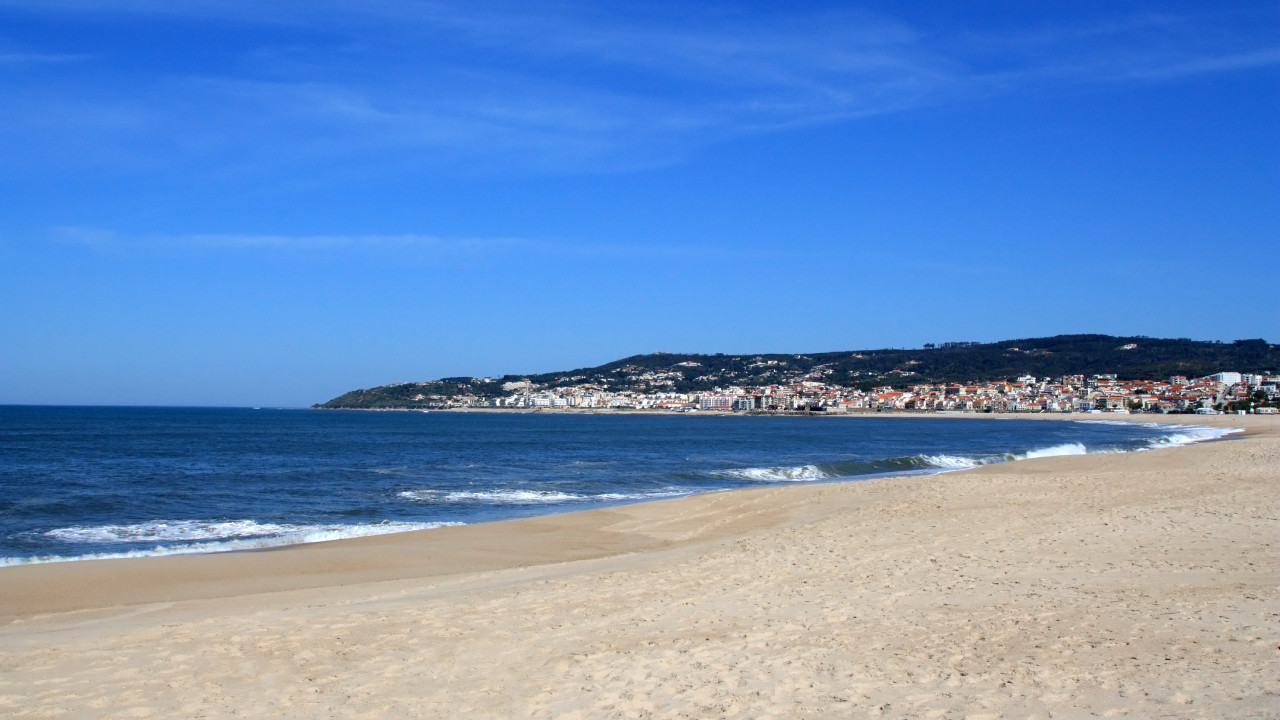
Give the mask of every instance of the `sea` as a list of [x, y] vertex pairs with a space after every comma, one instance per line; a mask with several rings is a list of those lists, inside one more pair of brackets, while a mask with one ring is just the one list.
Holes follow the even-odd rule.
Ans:
[[1052, 455], [1137, 452], [1219, 438], [1230, 429], [1097, 420], [1050, 422], [1003, 418], [810, 417], [470, 412], [393, 412], [287, 409], [0, 406], [0, 565], [257, 549], [563, 512], [767, 484], [854, 481], [877, 477], [930, 474]]

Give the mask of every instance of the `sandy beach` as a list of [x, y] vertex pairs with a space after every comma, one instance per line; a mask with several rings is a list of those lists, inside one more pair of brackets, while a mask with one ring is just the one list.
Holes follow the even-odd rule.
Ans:
[[939, 475], [756, 488], [546, 517], [323, 543], [262, 552], [0, 567], [0, 717], [570, 718], [898, 718], [1280, 718], [1280, 418], [1260, 416], [1157, 418], [1247, 429], [1232, 439], [1152, 452], [1044, 458]]

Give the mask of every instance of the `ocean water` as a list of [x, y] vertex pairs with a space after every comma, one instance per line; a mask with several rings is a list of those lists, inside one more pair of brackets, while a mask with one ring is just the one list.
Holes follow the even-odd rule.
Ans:
[[0, 406], [0, 564], [249, 549], [559, 512], [769, 483], [811, 482], [939, 472], [1050, 455], [1139, 451], [1220, 437], [1228, 431], [1203, 427], [1102, 421], [1042, 422], [1027, 419], [863, 418], [382, 412], [184, 408], [98, 408]]

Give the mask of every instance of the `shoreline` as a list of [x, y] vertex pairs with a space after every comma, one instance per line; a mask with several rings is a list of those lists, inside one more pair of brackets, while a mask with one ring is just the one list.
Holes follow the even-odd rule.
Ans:
[[[141, 550], [134, 554], [129, 552], [90, 554], [79, 556], [42, 556], [10, 558], [0, 558], [0, 574], [5, 568], [47, 564], [150, 559], [162, 557], [188, 557], [219, 554], [273, 552], [301, 546], [346, 541], [369, 537], [431, 531], [455, 525], [481, 525], [586, 511], [591, 508], [577, 508], [551, 506], [544, 513], [463, 523], [412, 522], [434, 527], [368, 533], [333, 539], [270, 543], [271, 539], [259, 546], [217, 548], [217, 541], [205, 542], [206, 547], [187, 551], [179, 544], [174, 551]], [[1230, 433], [1220, 437], [1196, 440], [1189, 444], [1229, 439], [1238, 434], [1247, 434], [1247, 429], [1230, 427], [1230, 422], [1204, 423], [1195, 420], [1206, 416], [1178, 415], [1168, 422], [1145, 420], [1135, 414], [1122, 414], [1118, 420], [1092, 414], [1046, 413], [945, 413], [905, 411], [870, 411], [829, 416], [834, 417], [881, 418], [891, 417], [920, 419], [938, 416], [969, 419], [1006, 420], [1034, 419], [1085, 422], [1130, 422], [1149, 425], [1215, 427], [1226, 429]], [[889, 471], [865, 475], [809, 480], [805, 484], [854, 482], [961, 471], [974, 468], [942, 467], [929, 470], [907, 471]], [[682, 414], [661, 410], [643, 410], [618, 413], [571, 409], [556, 409], [546, 414], [613, 414], [617, 416], [641, 414], [665, 415], [669, 416]], [[749, 489], [751, 485], [732, 488], [720, 488], [666, 498], [640, 499], [599, 506], [594, 509], [688, 497], [709, 492], [721, 492]], [[491, 412], [525, 414], [542, 414], [542, 410], [511, 408], [458, 408], [446, 412]], [[706, 412], [703, 417], [733, 416], [738, 417], [798, 417], [806, 414]], [[368, 409], [373, 412], [414, 412], [406, 409]], [[0, 622], [4, 617], [4, 595], [0, 590]], [[1002, 462], [1020, 462], [1028, 458], [1011, 458]], [[820, 412], [809, 416], [824, 416]]]
[[[0, 712], [17, 717], [58, 714], [56, 708], [98, 708], [92, 714], [284, 717], [324, 715], [397, 717], [506, 716], [796, 717], [817, 715], [950, 716], [1122, 715], [1186, 717], [1266, 717], [1280, 692], [1275, 674], [1280, 576], [1275, 540], [1280, 422], [1267, 416], [1182, 416], [1173, 423], [1245, 428], [1231, 443], [1204, 442], [1150, 452], [1040, 458], [927, 476], [764, 486], [532, 518], [243, 552], [0, 567]], [[1152, 423], [1141, 416], [1102, 417]]]

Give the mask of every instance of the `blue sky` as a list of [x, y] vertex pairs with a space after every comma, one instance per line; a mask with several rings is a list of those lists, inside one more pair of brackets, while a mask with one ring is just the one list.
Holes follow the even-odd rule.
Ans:
[[446, 376], [538, 372], [592, 365], [643, 351], [778, 352], [876, 348], [1086, 332], [1220, 339], [1280, 337], [1274, 266], [1280, 233], [1280, 12], [1273, 3], [1041, 3], [594, 3], [74, 0], [0, 0], [0, 403], [307, 405], [357, 387]]

